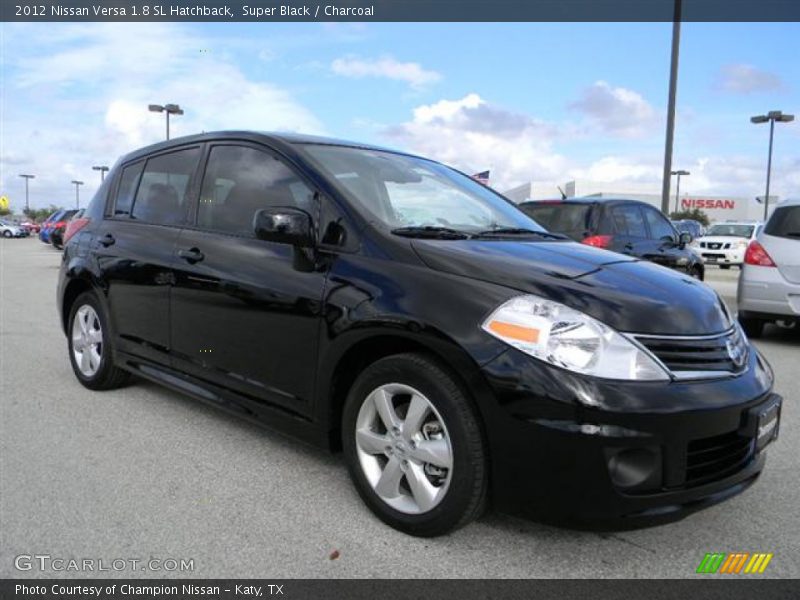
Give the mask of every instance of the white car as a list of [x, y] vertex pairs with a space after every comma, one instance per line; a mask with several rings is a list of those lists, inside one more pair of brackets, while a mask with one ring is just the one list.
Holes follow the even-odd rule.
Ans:
[[20, 237], [24, 237], [26, 234], [22, 228], [14, 224], [7, 221], [0, 220], [0, 236], [5, 238]]
[[728, 269], [732, 265], [742, 266], [747, 248], [750, 242], [754, 240], [763, 227], [763, 224], [755, 222], [725, 222], [711, 225], [703, 236], [693, 241], [691, 245], [701, 256], [706, 264], [713, 265], [718, 265], [723, 269]]
[[737, 293], [738, 319], [749, 337], [759, 337], [766, 322], [777, 322], [795, 327], [800, 321], [800, 199], [785, 201], [778, 205], [758, 237], [748, 247], [742, 272], [739, 279]]

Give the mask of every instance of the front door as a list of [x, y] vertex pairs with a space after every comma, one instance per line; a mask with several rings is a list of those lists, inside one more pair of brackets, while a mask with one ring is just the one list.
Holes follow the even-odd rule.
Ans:
[[173, 361], [176, 368], [201, 379], [232, 389], [255, 400], [278, 404], [301, 414], [309, 414], [313, 395], [321, 308], [326, 272], [315, 265], [312, 251], [256, 239], [253, 232], [253, 215], [261, 208], [287, 206], [305, 210], [316, 219], [318, 212], [317, 201], [311, 188], [289, 167], [276, 156], [259, 147], [247, 145], [219, 144], [210, 148], [193, 227], [182, 230], [176, 246], [176, 277], [171, 302], [171, 329]]

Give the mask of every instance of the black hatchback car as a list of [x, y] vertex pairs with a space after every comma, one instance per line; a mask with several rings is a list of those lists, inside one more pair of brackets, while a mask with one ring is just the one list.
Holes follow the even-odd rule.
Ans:
[[681, 271], [700, 280], [704, 279], [704, 261], [688, 247], [693, 237], [678, 232], [670, 221], [658, 210], [644, 202], [624, 199], [574, 198], [576, 199], [529, 201], [518, 205], [523, 211], [549, 230], [562, 233], [581, 243], [629, 255]]
[[756, 479], [765, 463], [764, 447], [777, 436], [781, 398], [772, 392], [773, 373], [712, 289], [683, 274], [549, 233], [503, 197], [465, 175], [431, 160], [367, 146], [320, 138], [225, 131], [176, 139], [133, 152], [121, 159], [106, 178], [65, 247], [58, 288], [58, 305], [75, 376], [90, 390], [118, 388], [133, 373], [329, 450], [343, 449], [354, 484], [368, 506], [389, 525], [415, 535], [438, 535], [469, 522], [487, 507], [546, 520], [632, 525], [677, 517], [740, 492]]

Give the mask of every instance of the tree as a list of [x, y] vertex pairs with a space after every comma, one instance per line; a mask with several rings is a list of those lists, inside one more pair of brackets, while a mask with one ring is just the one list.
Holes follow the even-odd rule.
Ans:
[[11, 210], [9, 209], [0, 208], [0, 216], [5, 216], [11, 214]]
[[695, 208], [691, 210], [684, 210], [670, 213], [670, 219], [675, 220], [683, 220], [688, 219], [698, 221], [705, 227], [710, 226], [710, 220], [707, 214], [699, 209]]

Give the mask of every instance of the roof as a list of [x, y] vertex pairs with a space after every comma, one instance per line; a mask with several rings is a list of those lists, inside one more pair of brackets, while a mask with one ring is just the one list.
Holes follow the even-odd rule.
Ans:
[[520, 205], [551, 204], [602, 204], [620, 202], [630, 202], [650, 205], [646, 202], [640, 200], [629, 198], [610, 198], [588, 197], [570, 197], [565, 199], [546, 199], [530, 200], [520, 203]]
[[266, 132], [246, 130], [225, 130], [223, 131], [207, 132], [170, 139], [137, 149], [124, 156], [123, 160], [125, 161], [186, 144], [207, 142], [217, 140], [235, 139], [240, 140], [265, 143], [278, 148], [282, 146], [301, 144], [320, 144], [353, 147], [390, 152], [398, 154], [408, 154], [400, 151], [367, 144], [326, 137], [284, 132]]

